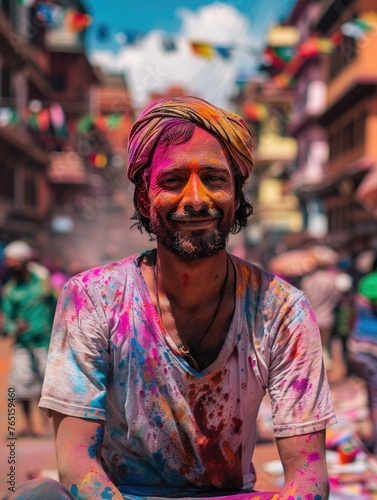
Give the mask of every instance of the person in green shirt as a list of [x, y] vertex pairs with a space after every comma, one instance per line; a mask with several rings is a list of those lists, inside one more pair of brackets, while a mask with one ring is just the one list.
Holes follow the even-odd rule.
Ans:
[[32, 261], [34, 254], [33, 249], [25, 242], [16, 240], [6, 246], [4, 250], [4, 264], [9, 276], [8, 280], [3, 289], [1, 307], [4, 318], [4, 335], [14, 337], [10, 378], [10, 385], [15, 391], [16, 400], [22, 409], [25, 417], [26, 427], [19, 435], [36, 435], [32, 420], [32, 402], [40, 397], [45, 368], [56, 301], [50, 286], [49, 271], [41, 265]]

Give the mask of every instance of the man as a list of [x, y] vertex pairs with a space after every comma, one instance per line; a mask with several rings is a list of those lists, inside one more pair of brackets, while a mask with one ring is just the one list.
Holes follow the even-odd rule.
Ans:
[[[135, 185], [135, 221], [157, 241], [157, 249], [80, 274], [69, 282], [59, 300], [46, 377], [40, 407], [54, 419], [60, 479], [66, 489], [60, 495], [45, 498], [120, 499], [216, 497], [237, 499], [264, 498], [328, 498], [328, 485], [325, 458], [325, 427], [335, 421], [322, 361], [319, 332], [304, 294], [257, 267], [228, 254], [225, 248], [229, 234], [245, 226], [252, 209], [241, 189], [253, 165], [250, 133], [241, 118], [193, 96], [160, 100], [146, 108], [134, 125], [130, 134], [128, 176]], [[255, 445], [257, 412], [266, 389], [270, 391], [277, 441], [286, 476], [285, 486], [280, 494], [253, 494], [255, 474], [251, 461]]]
[[16, 400], [23, 412], [25, 421], [25, 428], [19, 432], [17, 436], [36, 436], [37, 432], [32, 416], [32, 403], [38, 401], [40, 397], [53, 319], [56, 303], [50, 288], [48, 270], [32, 261], [34, 254], [33, 250], [26, 242], [17, 240], [6, 246], [4, 250], [4, 263], [9, 277], [2, 294], [2, 311], [4, 315], [4, 334], [14, 338], [10, 379], [10, 386], [15, 389]]

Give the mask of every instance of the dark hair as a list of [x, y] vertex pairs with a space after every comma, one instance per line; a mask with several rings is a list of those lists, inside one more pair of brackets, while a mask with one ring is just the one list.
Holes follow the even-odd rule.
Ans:
[[[149, 234], [151, 242], [156, 239], [150, 224], [150, 219], [143, 216], [139, 210], [140, 197], [147, 197], [149, 188], [150, 176], [150, 160], [146, 166], [136, 173], [134, 180], [135, 185], [134, 200], [135, 211], [131, 219], [137, 221], [131, 226], [138, 228], [141, 233], [145, 230]], [[231, 167], [235, 183], [235, 198], [240, 204], [235, 213], [235, 218], [231, 233], [236, 234], [248, 224], [248, 218], [253, 214], [253, 207], [245, 195], [244, 189], [245, 180], [241, 174], [235, 160], [231, 157]], [[188, 142], [192, 136], [197, 125], [193, 122], [183, 119], [172, 119], [167, 129], [164, 130], [158, 141], [158, 146], [165, 145], [166, 148], [171, 145], [179, 145]]]

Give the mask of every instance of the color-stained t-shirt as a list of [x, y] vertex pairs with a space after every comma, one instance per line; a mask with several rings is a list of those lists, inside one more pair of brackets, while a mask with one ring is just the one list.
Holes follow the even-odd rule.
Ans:
[[236, 270], [236, 307], [224, 344], [217, 358], [209, 367], [199, 372], [189, 366], [183, 357], [176, 355], [169, 346], [173, 341], [162, 333], [157, 312], [153, 305], [139, 266], [140, 254], [109, 265], [87, 271], [71, 279], [60, 296], [53, 332], [46, 375], [40, 405], [44, 411], [55, 410], [63, 414], [106, 421], [101, 459], [105, 470], [124, 496], [187, 496], [203, 491], [213, 492], [225, 489], [247, 491], [254, 487], [255, 473], [251, 462], [256, 440], [256, 420], [260, 404], [267, 388], [270, 392], [275, 437], [286, 437], [318, 431], [336, 422], [323, 363], [320, 338], [313, 312], [304, 294], [284, 281], [254, 265], [230, 255]]

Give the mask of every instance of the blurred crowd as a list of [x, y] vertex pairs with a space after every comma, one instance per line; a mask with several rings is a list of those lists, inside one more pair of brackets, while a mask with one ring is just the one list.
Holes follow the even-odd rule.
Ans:
[[344, 376], [355, 375], [364, 381], [367, 394], [370, 417], [372, 425], [372, 434], [369, 442], [365, 444], [371, 453], [377, 456], [377, 248], [364, 249], [352, 258], [338, 253], [325, 245], [314, 244], [302, 249], [289, 251], [278, 256], [270, 262], [270, 270], [279, 275], [305, 292], [312, 306], [321, 334], [324, 364], [328, 373], [340, 359], [334, 356], [334, 346], [341, 344], [341, 360], [345, 367]]
[[[39, 400], [46, 364], [52, 326], [58, 296], [68, 278], [67, 274], [59, 269], [49, 269], [39, 261], [37, 252], [27, 242], [17, 240], [10, 243], [4, 248], [1, 271], [1, 294], [0, 327], [1, 335], [12, 339], [12, 354], [9, 384], [15, 397], [20, 410], [23, 414], [25, 425], [18, 433], [20, 437], [34, 436], [38, 435], [33, 418], [33, 405]], [[45, 425], [46, 434], [48, 431], [48, 425], [46, 420]]]

